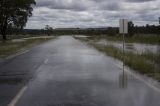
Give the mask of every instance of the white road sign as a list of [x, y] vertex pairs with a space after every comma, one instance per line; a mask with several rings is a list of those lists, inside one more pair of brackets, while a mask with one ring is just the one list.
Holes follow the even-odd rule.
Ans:
[[122, 34], [127, 34], [128, 32], [128, 20], [126, 19], [120, 19], [119, 24], [119, 33]]

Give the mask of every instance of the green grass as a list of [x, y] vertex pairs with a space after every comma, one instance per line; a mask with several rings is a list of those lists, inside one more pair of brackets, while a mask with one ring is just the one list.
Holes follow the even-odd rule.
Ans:
[[160, 53], [158, 54], [157, 52], [157, 54], [149, 52], [147, 52], [140, 55], [145, 58], [146, 58], [146, 59], [151, 61], [157, 64], [160, 64]]
[[[125, 37], [125, 41], [128, 43], [139, 43], [154, 44], [160, 44], [160, 35], [136, 35], [132, 37]], [[102, 37], [110, 41], [120, 41], [120, 43], [123, 39], [122, 36], [113, 36], [115, 37], [108, 36], [104, 36], [106, 37]]]
[[[158, 80], [159, 82], [160, 80], [160, 54], [145, 53], [143, 54], [135, 54], [132, 52], [125, 52], [124, 61], [125, 59], [125, 65], [129, 66], [132, 70], [133, 69], [138, 72], [142, 74], [144, 74], [152, 77]], [[93, 42], [89, 42], [91, 41], [87, 38], [77, 38], [83, 41], [88, 42], [88, 44], [92, 46], [101, 52], [102, 52], [109, 56], [113, 57], [122, 61], [123, 61], [123, 52], [119, 49], [111, 45], [103, 45], [97, 44]]]
[[[24, 35], [20, 34], [18, 35], [7, 35], [7, 40], [18, 39], [28, 38], [33, 37], [40, 37], [44, 36], [44, 37], [48, 35], [32, 35], [26, 34]], [[0, 41], [2, 41], [2, 36], [0, 34]]]
[[34, 46], [32, 45], [36, 45], [42, 43], [51, 39], [52, 38], [45, 38], [47, 39], [43, 38], [37, 38], [35, 39], [28, 39], [22, 42], [13, 42], [10, 40], [9, 40], [5, 42], [0, 42], [0, 58], [4, 58], [12, 54], [16, 53], [22, 49], [28, 48]]

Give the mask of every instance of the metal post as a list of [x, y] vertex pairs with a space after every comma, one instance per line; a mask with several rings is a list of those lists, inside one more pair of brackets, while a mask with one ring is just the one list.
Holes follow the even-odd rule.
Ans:
[[124, 24], [125, 23], [123, 19], [123, 74], [124, 72], [125, 61], [124, 57], [125, 59], [125, 55], [124, 51], [125, 53], [124, 48], [125, 44], [125, 40], [124, 35], [125, 37], [124, 29], [125, 31]]
[[128, 20], [126, 19], [120, 19], [120, 27], [119, 30], [121, 35], [122, 33], [123, 39], [123, 51], [122, 56], [123, 54], [122, 58], [123, 64], [123, 72], [124, 74], [125, 62], [125, 34], [129, 33], [128, 32]]
[[123, 34], [123, 74], [124, 72], [125, 60], [125, 53], [124, 49], [125, 43], [125, 37], [124, 39], [125, 34]]

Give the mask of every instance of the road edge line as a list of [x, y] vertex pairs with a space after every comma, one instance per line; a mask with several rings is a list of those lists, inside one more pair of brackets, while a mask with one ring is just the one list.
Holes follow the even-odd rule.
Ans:
[[26, 86], [25, 86], [22, 88], [21, 89], [17, 94], [7, 106], [15, 106], [20, 99], [21, 98], [28, 87]]
[[5, 58], [5, 60], [8, 60], [16, 57], [26, 53], [30, 51], [31, 50], [26, 49], [24, 50], [22, 50], [18, 52], [17, 53], [12, 55]]
[[45, 59], [44, 62], [44, 64], [47, 64], [49, 60], [47, 59]]

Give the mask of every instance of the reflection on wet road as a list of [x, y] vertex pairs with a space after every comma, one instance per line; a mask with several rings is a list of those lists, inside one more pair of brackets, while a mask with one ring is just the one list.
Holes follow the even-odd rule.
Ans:
[[[142, 82], [134, 78], [133, 76], [123, 72], [120, 68], [117, 67], [114, 60], [106, 56], [99, 52], [94, 49], [87, 46], [81, 42], [69, 36], [63, 36], [52, 42], [49, 42], [34, 49], [29, 53], [23, 56], [19, 57], [19, 59], [24, 59], [26, 58], [31, 61], [41, 61], [37, 68], [33, 68], [35, 72], [32, 79], [27, 86], [29, 88], [26, 90], [16, 106], [160, 106], [159, 97], [160, 99], [160, 93], [154, 90]], [[29, 64], [28, 62], [24, 64]]]

